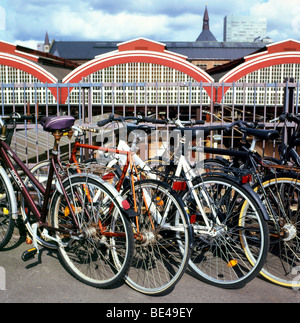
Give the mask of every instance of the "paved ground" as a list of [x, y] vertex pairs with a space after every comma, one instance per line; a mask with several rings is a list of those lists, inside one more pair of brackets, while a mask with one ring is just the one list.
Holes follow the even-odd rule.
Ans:
[[[55, 252], [44, 249], [41, 250], [39, 259], [35, 259], [25, 263], [21, 259], [21, 255], [24, 250], [28, 249], [28, 245], [19, 240], [19, 236], [15, 235], [13, 241], [6, 250], [0, 253], [0, 267], [4, 268], [5, 272], [5, 290], [0, 290], [0, 303], [29, 303], [43, 302], [50, 303], [109, 303], [119, 307], [121, 303], [132, 304], [141, 303], [158, 304], [162, 306], [169, 303], [184, 304], [183, 306], [190, 306], [187, 304], [215, 303], [300, 303], [300, 292], [274, 285], [259, 278], [255, 279], [242, 289], [238, 290], [224, 290], [205, 284], [186, 273], [176, 287], [170, 294], [160, 297], [151, 297], [140, 294], [125, 285], [113, 290], [100, 290], [85, 285], [79, 282], [67, 273], [60, 263]], [[3, 289], [3, 281], [0, 281], [0, 289]]]

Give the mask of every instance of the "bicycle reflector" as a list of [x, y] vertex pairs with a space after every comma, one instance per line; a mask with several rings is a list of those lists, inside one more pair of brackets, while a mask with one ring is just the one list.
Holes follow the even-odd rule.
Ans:
[[114, 178], [115, 176], [115, 174], [113, 173], [107, 173], [109, 174], [105, 174], [102, 178], [103, 180], [108, 181]]
[[252, 175], [250, 174], [248, 175], [242, 176], [242, 184], [250, 183], [252, 179]]
[[178, 191], [183, 191], [185, 190], [187, 185], [186, 182], [183, 182], [177, 181], [173, 183], [172, 188], [173, 190]]
[[237, 260], [232, 260], [228, 262], [228, 267], [233, 268], [231, 267], [235, 267], [238, 263]]
[[192, 214], [190, 218], [190, 223], [193, 224], [196, 222], [196, 214]]
[[130, 205], [128, 201], [127, 200], [123, 200], [122, 203], [122, 205], [126, 211], [127, 210], [130, 209]]

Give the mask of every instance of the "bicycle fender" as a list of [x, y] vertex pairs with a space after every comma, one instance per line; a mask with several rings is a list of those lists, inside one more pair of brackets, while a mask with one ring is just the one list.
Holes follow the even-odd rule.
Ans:
[[2, 166], [0, 166], [0, 176], [4, 179], [6, 186], [7, 184], [8, 193], [10, 197], [12, 210], [12, 218], [15, 220], [19, 219], [18, 218], [18, 209], [17, 205], [16, 196], [11, 182], [6, 172]]
[[122, 206], [123, 199], [119, 192], [109, 183], [104, 180], [98, 176], [93, 174], [87, 173], [82, 173], [78, 174], [78, 173], [70, 176], [63, 181], [63, 184], [73, 177], [89, 177], [93, 179], [103, 185], [107, 190], [111, 192], [118, 203]]
[[264, 219], [267, 221], [271, 220], [270, 219], [270, 217], [268, 213], [266, 208], [262, 202], [259, 196], [253, 189], [250, 185], [249, 183], [245, 183], [247, 184], [243, 184], [242, 187], [248, 191], [251, 194], [258, 205], [263, 214]]
[[[137, 216], [137, 214], [130, 208], [125, 208], [123, 204], [124, 199], [118, 191], [109, 183], [104, 180], [98, 176], [93, 174], [82, 173], [78, 173], [70, 176], [63, 180], [62, 184], [63, 184], [67, 183], [70, 179], [78, 177], [89, 177], [96, 181], [105, 187], [112, 195], [117, 203], [118, 203], [121, 210], [124, 214], [130, 218], [130, 217]], [[56, 193], [62, 194], [61, 188], [56, 187], [56, 190], [53, 195], [54, 197]], [[50, 209], [51, 209], [52, 205], [51, 204]], [[125, 205], [126, 207], [126, 203], [124, 203]], [[51, 203], [52, 204], [52, 200]]]

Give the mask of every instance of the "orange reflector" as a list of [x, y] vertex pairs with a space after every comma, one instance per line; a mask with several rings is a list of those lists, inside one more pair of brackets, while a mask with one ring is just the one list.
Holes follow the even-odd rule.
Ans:
[[194, 214], [192, 215], [191, 215], [190, 219], [190, 223], [193, 224], [196, 222], [196, 215]]
[[251, 182], [252, 178], [251, 174], [249, 175], [242, 176], [242, 184], [245, 184]]
[[165, 205], [164, 204], [163, 200], [159, 197], [156, 198], [157, 202], [157, 205], [161, 206]]
[[115, 174], [113, 173], [107, 173], [109, 174], [106, 174], [101, 178], [106, 181], [113, 179], [115, 176]]
[[[68, 206], [67, 206], [64, 211], [64, 213], [65, 217], [69, 216], [70, 212], [70, 210]], [[72, 207], [72, 208], [75, 213], [75, 208], [73, 204]]]
[[172, 186], [172, 189], [177, 191], [181, 191], [185, 190], [187, 185], [186, 182], [174, 182]]
[[228, 263], [228, 267], [232, 267], [231, 268], [237, 265], [238, 264], [237, 260], [232, 260]]
[[32, 244], [33, 241], [32, 240], [28, 235], [26, 238], [26, 244]]

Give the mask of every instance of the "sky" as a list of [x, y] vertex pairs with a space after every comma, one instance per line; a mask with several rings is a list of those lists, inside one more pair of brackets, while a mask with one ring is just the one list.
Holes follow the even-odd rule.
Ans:
[[267, 34], [274, 42], [290, 39], [300, 40], [300, 0], [211, 0], [93, 0], [0, 0], [0, 40], [36, 49], [37, 43], [43, 42], [47, 30], [51, 42], [54, 39], [58, 41], [123, 41], [143, 37], [157, 41], [195, 41], [202, 30], [204, 8], [207, 4], [210, 20], [210, 29], [218, 41], [223, 41], [223, 23], [225, 15], [250, 15], [267, 18]]

